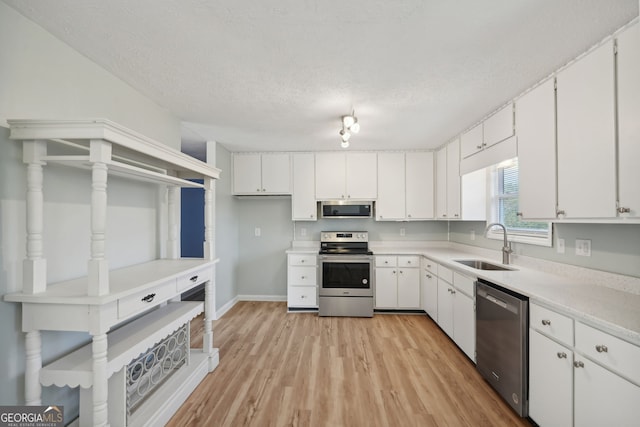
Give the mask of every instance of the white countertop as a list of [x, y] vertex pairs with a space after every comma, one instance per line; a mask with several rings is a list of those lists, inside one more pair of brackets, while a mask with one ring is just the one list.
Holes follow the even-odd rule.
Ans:
[[[403, 242], [396, 245], [386, 242], [370, 242], [370, 249], [377, 255], [421, 255], [460, 273], [484, 279], [528, 297], [531, 301], [569, 315], [579, 321], [596, 327], [632, 343], [640, 346], [640, 294], [612, 288], [603, 284], [603, 280], [618, 280], [620, 275], [584, 269], [577, 274], [571, 274], [578, 269], [572, 266], [566, 266], [568, 274], [557, 274], [543, 271], [542, 268], [520, 265], [519, 261], [525, 262], [524, 258], [515, 256], [513, 264], [508, 267], [517, 269], [509, 271], [477, 270], [454, 261], [464, 259], [478, 259], [501, 265], [501, 256], [499, 252], [486, 250], [443, 242]], [[318, 252], [318, 242], [308, 242], [304, 245], [297, 245], [295, 241], [289, 252]], [[636, 278], [621, 276], [635, 285]], [[550, 263], [558, 270], [558, 263]]]

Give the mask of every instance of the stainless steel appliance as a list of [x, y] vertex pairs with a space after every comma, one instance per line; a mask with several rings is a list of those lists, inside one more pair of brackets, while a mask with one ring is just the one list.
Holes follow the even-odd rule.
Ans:
[[486, 380], [520, 416], [524, 417], [528, 415], [528, 298], [481, 279], [476, 282], [476, 355], [477, 369]]
[[325, 201], [321, 202], [320, 207], [321, 211], [320, 214], [322, 218], [368, 218], [372, 217], [373, 207], [373, 202], [354, 201], [346, 200], [338, 200], [336, 201]]
[[320, 263], [319, 276], [319, 316], [328, 316], [373, 317], [374, 266], [372, 253], [368, 247], [368, 232], [331, 232], [323, 231], [321, 235], [321, 247], [319, 257]]

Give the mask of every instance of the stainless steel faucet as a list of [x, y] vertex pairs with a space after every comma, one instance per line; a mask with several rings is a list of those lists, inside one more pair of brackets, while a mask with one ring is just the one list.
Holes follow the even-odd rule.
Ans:
[[487, 236], [487, 234], [492, 227], [497, 226], [502, 227], [503, 231], [503, 235], [504, 239], [502, 251], [503, 255], [503, 259], [502, 263], [508, 266], [509, 262], [509, 257], [512, 252], [511, 244], [508, 240], [507, 231], [506, 227], [501, 223], [489, 223], [486, 228], [484, 235]]

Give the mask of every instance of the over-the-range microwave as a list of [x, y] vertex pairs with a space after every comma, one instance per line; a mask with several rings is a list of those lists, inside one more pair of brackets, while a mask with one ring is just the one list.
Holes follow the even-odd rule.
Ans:
[[373, 202], [365, 201], [354, 201], [337, 200], [333, 201], [322, 201], [320, 204], [320, 214], [321, 218], [371, 218], [373, 214]]

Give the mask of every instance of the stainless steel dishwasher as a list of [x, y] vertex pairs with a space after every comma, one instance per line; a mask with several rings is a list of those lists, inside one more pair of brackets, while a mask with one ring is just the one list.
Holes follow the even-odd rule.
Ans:
[[528, 416], [528, 298], [481, 279], [476, 282], [476, 355], [477, 369], [485, 379], [520, 416], [524, 417]]

